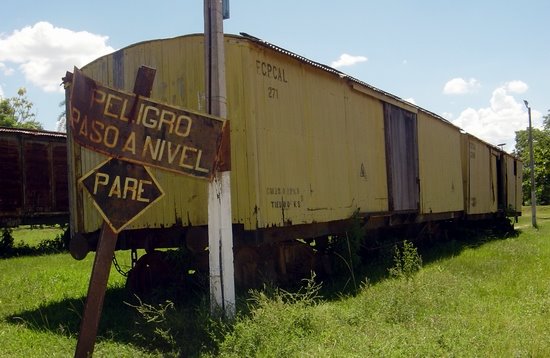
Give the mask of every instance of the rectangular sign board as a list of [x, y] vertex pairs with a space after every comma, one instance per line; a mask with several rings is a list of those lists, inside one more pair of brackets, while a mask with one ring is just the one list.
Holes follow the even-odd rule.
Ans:
[[214, 175], [223, 132], [225, 127], [225, 121], [219, 118], [160, 103], [140, 96], [107, 87], [86, 76], [79, 70], [75, 68], [71, 89], [69, 123], [74, 140], [82, 146], [109, 156], [140, 164], [151, 166], [204, 179], [210, 179]]

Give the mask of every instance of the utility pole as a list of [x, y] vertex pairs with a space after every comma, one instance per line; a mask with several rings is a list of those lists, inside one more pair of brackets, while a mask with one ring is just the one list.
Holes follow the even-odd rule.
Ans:
[[530, 168], [531, 190], [531, 201], [532, 223], [532, 227], [537, 228], [536, 213], [536, 190], [535, 186], [534, 165], [533, 142], [532, 133], [531, 109], [528, 104], [529, 103], [524, 99], [524, 103], [528, 111], [529, 124], [528, 137], [530, 153]]
[[[218, 171], [209, 185], [208, 212], [209, 260], [210, 294], [210, 307], [213, 314], [221, 309], [226, 317], [235, 317], [235, 298], [233, 252], [230, 170], [227, 162], [224, 169]], [[222, 0], [204, 0], [205, 50], [206, 104], [208, 113], [222, 118], [227, 119], [226, 87], [225, 76], [225, 60], [223, 22], [222, 12], [223, 8]]]

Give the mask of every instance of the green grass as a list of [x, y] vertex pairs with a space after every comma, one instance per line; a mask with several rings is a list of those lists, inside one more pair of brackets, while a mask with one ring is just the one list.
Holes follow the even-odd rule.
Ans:
[[[73, 355], [76, 344], [76, 333], [78, 329], [93, 259], [90, 257], [83, 261], [75, 261], [67, 253], [34, 257], [22, 257], [0, 260], [0, 332], [2, 343], [0, 347], [0, 357], [65, 357]], [[98, 356], [107, 356], [111, 352], [120, 352], [115, 356], [135, 356], [135, 349], [119, 342], [102, 339], [97, 347]], [[122, 285], [121, 279], [115, 272], [111, 277], [110, 285], [112, 292]], [[111, 292], [111, 299], [115, 298]], [[105, 309], [109, 313], [110, 307]]]
[[[425, 265], [413, 276], [379, 278], [377, 271], [387, 271], [388, 266], [369, 269], [358, 293], [351, 295], [330, 295], [315, 285], [293, 294], [275, 290], [254, 294], [241, 309], [235, 322], [227, 324], [208, 318], [206, 306], [201, 298], [149, 306], [138, 306], [142, 313], [122, 301], [135, 301], [123, 291], [124, 278], [112, 270], [95, 351], [96, 357], [199, 356], [323, 357], [404, 356], [467, 356], [550, 356], [550, 207], [538, 207], [539, 230], [532, 229], [528, 207], [516, 226], [521, 233], [516, 237], [443, 242], [420, 251]], [[68, 253], [0, 259], [0, 357], [66, 357], [74, 354], [82, 309], [92, 266], [93, 254], [82, 261], [74, 261]], [[120, 252], [119, 257], [128, 263], [127, 254]], [[148, 321], [156, 316], [157, 322]]]
[[24, 226], [18, 227], [13, 229], [12, 235], [14, 239], [14, 245], [27, 245], [31, 247], [37, 247], [42, 241], [55, 239], [59, 235], [63, 234], [63, 228], [57, 226], [34, 227], [28, 226]]
[[530, 217], [523, 217], [518, 226], [522, 232], [518, 237], [488, 241], [481, 245], [463, 246], [448, 258], [449, 247], [435, 248], [443, 251], [447, 258], [431, 261], [411, 279], [387, 279], [363, 288], [358, 295], [333, 301], [310, 301], [289, 305], [278, 299], [261, 298], [256, 300], [251, 315], [240, 318], [219, 349], [224, 356], [260, 356], [264, 357], [295, 356], [355, 357], [368, 356], [417, 356], [430, 357], [453, 356], [525, 356], [550, 357], [550, 208], [539, 208], [539, 231], [529, 227]]

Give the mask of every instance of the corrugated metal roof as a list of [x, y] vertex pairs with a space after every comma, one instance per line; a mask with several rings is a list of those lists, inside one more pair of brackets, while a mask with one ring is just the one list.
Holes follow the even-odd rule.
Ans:
[[0, 127], [0, 133], [11, 133], [25, 135], [41, 137], [49, 137], [66, 138], [66, 133], [49, 131], [38, 130], [18, 128], [4, 127]]

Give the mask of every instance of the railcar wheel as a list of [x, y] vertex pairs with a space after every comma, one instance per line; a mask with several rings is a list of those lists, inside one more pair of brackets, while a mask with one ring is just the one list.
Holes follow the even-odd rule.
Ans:
[[315, 271], [316, 256], [314, 250], [308, 245], [297, 242], [288, 242], [279, 246], [278, 266], [280, 279], [283, 283], [287, 284], [309, 278], [312, 271]]
[[172, 275], [171, 272], [171, 268], [166, 259], [166, 253], [159, 251], [151, 251], [138, 259], [135, 266], [129, 271], [126, 285], [128, 290], [140, 296], [146, 296], [152, 294], [154, 291], [166, 286], [170, 281]]
[[90, 246], [87, 240], [84, 236], [80, 234], [76, 234], [69, 242], [69, 251], [73, 258], [77, 260], [83, 260], [86, 256], [91, 250]]
[[260, 286], [260, 279], [258, 269], [258, 265], [260, 261], [260, 256], [255, 248], [249, 247], [240, 247], [235, 254], [235, 282], [238, 288], [256, 288]]

